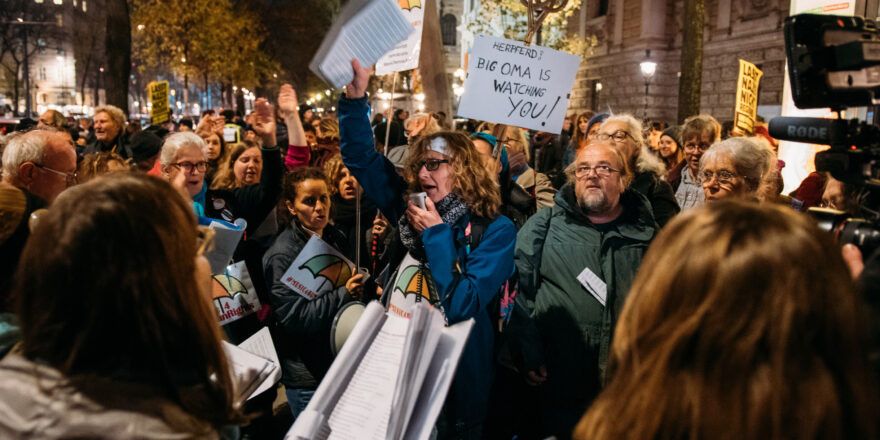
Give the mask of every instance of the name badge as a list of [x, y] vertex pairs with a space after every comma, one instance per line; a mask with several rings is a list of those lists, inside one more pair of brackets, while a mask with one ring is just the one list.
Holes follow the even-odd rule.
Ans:
[[578, 280], [586, 290], [598, 300], [603, 307], [606, 307], [607, 288], [606, 283], [595, 274], [588, 268], [585, 268], [577, 277]]

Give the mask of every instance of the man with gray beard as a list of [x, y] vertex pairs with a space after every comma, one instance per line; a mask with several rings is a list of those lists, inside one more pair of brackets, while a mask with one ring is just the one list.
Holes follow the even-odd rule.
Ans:
[[516, 307], [521, 308], [510, 324], [516, 330], [509, 332], [514, 359], [521, 359], [520, 371], [525, 371], [525, 380], [532, 386], [539, 404], [539, 418], [531, 418], [543, 438], [553, 435], [560, 439], [570, 438], [574, 426], [599, 391], [605, 371], [615, 323], [644, 254], [657, 231], [650, 204], [642, 194], [628, 187], [634, 176], [621, 152], [608, 143], [595, 141], [582, 149], [572, 164], [565, 170], [569, 181], [555, 196], [555, 206], [541, 210], [527, 221], [518, 234], [515, 257], [519, 275], [520, 291], [516, 298]]

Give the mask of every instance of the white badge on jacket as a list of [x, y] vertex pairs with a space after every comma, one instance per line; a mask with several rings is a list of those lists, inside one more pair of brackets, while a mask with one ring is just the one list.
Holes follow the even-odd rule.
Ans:
[[585, 268], [577, 277], [578, 280], [588, 292], [592, 294], [600, 303], [604, 308], [606, 305], [607, 287], [604, 281], [592, 272], [589, 268]]

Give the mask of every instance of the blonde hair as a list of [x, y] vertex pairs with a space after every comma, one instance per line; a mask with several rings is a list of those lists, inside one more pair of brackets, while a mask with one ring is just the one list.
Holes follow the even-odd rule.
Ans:
[[101, 106], [95, 109], [93, 114], [96, 116], [101, 113], [106, 113], [110, 119], [116, 124], [119, 129], [120, 135], [126, 131], [126, 125], [127, 119], [125, 113], [119, 108], [115, 106], [109, 105], [104, 105], [106, 106]]
[[427, 136], [423, 136], [411, 147], [404, 171], [404, 177], [409, 184], [410, 191], [421, 192], [418, 176], [420, 165], [433, 139], [440, 138], [446, 141], [449, 164], [452, 170], [452, 192], [463, 198], [471, 213], [482, 217], [491, 218], [497, 216], [501, 203], [501, 198], [499, 190], [493, 178], [482, 165], [482, 160], [473, 143], [466, 135], [458, 132], [441, 131]]
[[680, 138], [680, 143], [682, 147], [690, 138], [697, 137], [698, 140], [705, 136], [710, 136], [710, 143], [715, 143], [720, 139], [721, 133], [721, 126], [713, 116], [706, 114], [692, 116], [687, 118], [682, 127]]
[[234, 144], [230, 144], [228, 150], [227, 155], [219, 165], [216, 173], [210, 185], [210, 189], [225, 189], [230, 190], [240, 188], [245, 186], [243, 182], [239, 181], [234, 174], [234, 165], [238, 158], [246, 151], [252, 148], [260, 148], [260, 144], [254, 141], [244, 140], [242, 142]]
[[868, 361], [864, 311], [837, 244], [808, 217], [782, 206], [734, 200], [724, 200], [678, 215], [660, 232], [645, 256], [616, 326], [609, 363], [610, 381], [575, 429], [575, 439], [700, 439], [877, 438], [877, 397]]

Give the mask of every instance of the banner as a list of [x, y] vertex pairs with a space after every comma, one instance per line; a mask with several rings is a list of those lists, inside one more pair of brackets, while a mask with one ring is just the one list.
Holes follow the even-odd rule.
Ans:
[[752, 135], [754, 132], [754, 125], [757, 114], [759, 82], [763, 74], [755, 65], [740, 58], [739, 63], [739, 73], [737, 83], [736, 100], [734, 114], [734, 125], [733, 129], [739, 134], [744, 135]]
[[217, 311], [220, 325], [226, 325], [260, 310], [261, 305], [244, 261], [227, 266], [226, 273], [214, 275], [212, 282], [212, 292], [213, 302]]
[[398, 0], [398, 5], [401, 9], [407, 21], [412, 25], [415, 30], [406, 40], [400, 43], [378, 60], [376, 64], [375, 71], [375, 75], [385, 75], [390, 73], [414, 69], [418, 67], [423, 25], [424, 9], [421, 0]]
[[298, 294], [310, 300], [316, 299], [327, 293], [344, 287], [349, 278], [356, 273], [354, 264], [338, 251], [315, 235], [313, 235], [294, 260], [281, 279], [282, 283]]
[[168, 81], [163, 81], [159, 82], [153, 81], [147, 87], [151, 104], [151, 124], [156, 125], [170, 121], [169, 94], [169, 85]]
[[460, 102], [458, 114], [464, 117], [554, 133], [561, 131], [575, 77], [581, 60], [579, 56], [539, 46], [527, 46], [521, 42], [485, 35], [477, 35], [469, 59], [464, 94]]

